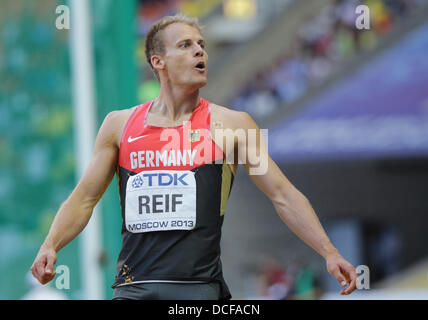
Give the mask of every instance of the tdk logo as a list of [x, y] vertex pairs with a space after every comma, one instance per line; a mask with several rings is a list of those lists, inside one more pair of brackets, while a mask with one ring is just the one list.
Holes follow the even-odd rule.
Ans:
[[172, 173], [174, 174], [166, 173], [144, 173], [146, 174], [136, 176], [132, 183], [132, 188], [139, 188], [144, 185], [148, 187], [157, 186], [169, 186], [174, 185], [172, 186], [182, 185], [187, 186], [188, 184], [183, 179], [189, 174], [185, 173]]

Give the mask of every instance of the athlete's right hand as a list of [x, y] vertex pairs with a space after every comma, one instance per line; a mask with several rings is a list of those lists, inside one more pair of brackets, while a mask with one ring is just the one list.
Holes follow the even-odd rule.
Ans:
[[57, 259], [57, 255], [56, 251], [52, 248], [46, 247], [42, 245], [37, 256], [36, 257], [31, 268], [32, 273], [35, 278], [43, 285], [47, 283], [53, 279], [56, 273], [54, 267], [54, 263], [55, 265]]

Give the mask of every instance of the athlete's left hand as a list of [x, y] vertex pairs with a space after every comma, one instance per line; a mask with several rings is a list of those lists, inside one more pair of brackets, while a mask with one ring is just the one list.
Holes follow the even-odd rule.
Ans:
[[333, 254], [326, 257], [326, 264], [328, 272], [335, 277], [341, 286], [344, 287], [348, 286], [347, 288], [343, 288], [340, 292], [341, 295], [348, 295], [352, 293], [356, 289], [357, 275], [356, 271], [353, 265], [346, 260], [339, 254]]

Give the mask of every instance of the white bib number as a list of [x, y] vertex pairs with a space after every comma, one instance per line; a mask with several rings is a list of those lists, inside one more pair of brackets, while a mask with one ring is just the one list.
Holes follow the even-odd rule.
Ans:
[[194, 229], [196, 222], [196, 180], [192, 171], [174, 171], [160, 170], [158, 171], [146, 171], [130, 177], [127, 182], [125, 206], [125, 220], [126, 228], [129, 232], [136, 233], [156, 231], [181, 230], [190, 230]]

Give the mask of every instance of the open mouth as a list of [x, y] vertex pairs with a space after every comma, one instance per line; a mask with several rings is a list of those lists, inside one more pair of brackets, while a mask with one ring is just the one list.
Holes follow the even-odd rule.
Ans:
[[195, 67], [197, 70], [201, 71], [205, 71], [205, 64], [204, 62], [199, 62]]

